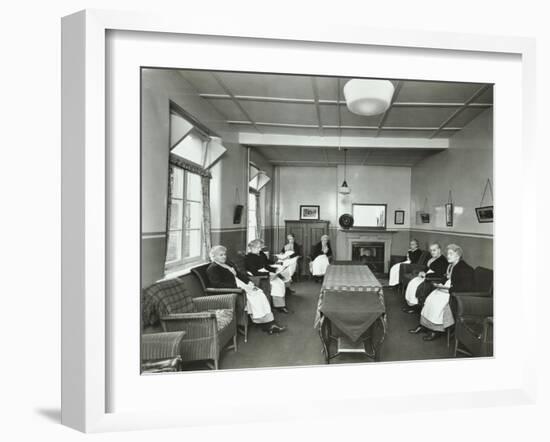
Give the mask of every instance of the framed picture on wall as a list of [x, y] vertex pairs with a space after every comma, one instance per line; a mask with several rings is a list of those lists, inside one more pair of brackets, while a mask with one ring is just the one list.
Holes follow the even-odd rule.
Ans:
[[398, 225], [402, 225], [404, 224], [404, 220], [405, 212], [404, 210], [396, 210], [394, 213], [394, 224]]
[[320, 218], [320, 206], [316, 205], [301, 205], [300, 208], [300, 220], [319, 220]]
[[453, 226], [453, 213], [454, 207], [453, 203], [446, 203], [445, 206], [445, 212], [446, 222], [446, 226], [450, 227]]
[[479, 207], [475, 208], [477, 218], [479, 223], [489, 223], [493, 222], [493, 206], [485, 206], [483, 207]]

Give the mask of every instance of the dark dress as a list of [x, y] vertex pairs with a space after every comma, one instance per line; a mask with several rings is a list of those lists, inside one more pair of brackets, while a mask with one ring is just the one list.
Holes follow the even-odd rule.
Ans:
[[[298, 243], [294, 242], [293, 246], [294, 252], [289, 258], [292, 258], [303, 255], [301, 253], [301, 247]], [[284, 245], [280, 253], [285, 253], [285, 249]]]
[[425, 300], [430, 293], [433, 289], [432, 281], [437, 281], [446, 280], [446, 273], [448, 266], [448, 262], [445, 256], [441, 255], [428, 266], [426, 266], [426, 271], [431, 270], [434, 272], [426, 275], [426, 280], [419, 285], [416, 291], [416, 296], [418, 300], [418, 305], [421, 306], [423, 305]]
[[[211, 287], [216, 288], [238, 288], [235, 280], [235, 276], [227, 269], [221, 266], [214, 262], [212, 262], [208, 267], [206, 271]], [[242, 272], [232, 263], [228, 261], [226, 264], [232, 267], [236, 270], [238, 278], [245, 283], [247, 284], [251, 281], [246, 274]]]
[[408, 260], [413, 264], [417, 264], [420, 259], [422, 254], [422, 250], [420, 250], [419, 248], [413, 251], [409, 250], [407, 253]]
[[273, 273], [277, 272], [277, 268], [271, 266], [269, 261], [266, 255], [262, 252], [258, 253], [260, 254], [248, 253], [245, 257], [245, 266], [246, 270], [250, 272], [256, 276], [261, 275], [265, 275], [265, 272], [259, 272], [260, 269], [265, 269]]
[[[323, 254], [322, 247], [322, 242], [319, 242], [312, 247], [311, 254], [311, 261], [315, 260], [315, 258]], [[332, 256], [332, 251], [330, 243], [328, 240], [327, 244], [328, 250], [326, 254], [327, 258]]]
[[464, 261], [461, 259], [454, 267], [451, 274], [451, 286], [448, 293], [463, 292], [471, 292], [475, 290], [475, 282], [474, 269]]

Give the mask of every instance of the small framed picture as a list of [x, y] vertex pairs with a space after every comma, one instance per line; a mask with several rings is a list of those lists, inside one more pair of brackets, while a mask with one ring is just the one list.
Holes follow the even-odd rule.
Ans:
[[430, 214], [425, 212], [423, 212], [420, 214], [421, 222], [424, 223], [430, 223]]
[[404, 224], [404, 220], [405, 212], [404, 210], [396, 210], [394, 213], [394, 224], [399, 225], [400, 225]]
[[300, 220], [319, 220], [320, 218], [320, 206], [316, 205], [301, 205], [300, 208]]
[[454, 207], [453, 203], [446, 203], [445, 205], [446, 225], [446, 226], [450, 227], [453, 226], [453, 215]]
[[475, 208], [476, 213], [477, 217], [479, 223], [489, 223], [493, 222], [493, 206], [483, 206], [485, 207], [481, 207]]

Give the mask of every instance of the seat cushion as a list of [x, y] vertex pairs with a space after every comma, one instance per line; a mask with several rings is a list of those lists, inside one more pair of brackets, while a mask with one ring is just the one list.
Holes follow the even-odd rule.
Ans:
[[232, 322], [233, 318], [233, 310], [231, 309], [217, 309], [213, 310], [207, 310], [216, 314], [217, 326], [217, 330], [220, 331], [222, 330], [226, 327]]

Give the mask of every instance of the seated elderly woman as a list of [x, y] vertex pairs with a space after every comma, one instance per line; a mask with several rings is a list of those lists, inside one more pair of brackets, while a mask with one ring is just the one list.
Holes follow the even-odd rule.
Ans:
[[257, 239], [252, 241], [248, 244], [249, 252], [245, 257], [245, 270], [255, 276], [265, 275], [269, 274], [273, 304], [276, 309], [284, 313], [289, 313], [290, 311], [286, 307], [285, 298], [286, 288], [284, 278], [281, 274], [284, 269], [275, 267], [271, 265], [265, 253], [261, 252], [264, 245], [262, 240]]
[[321, 280], [323, 276], [324, 276], [329, 265], [330, 264], [329, 259], [332, 255], [332, 251], [328, 235], [323, 235], [320, 242], [313, 246], [310, 257], [311, 258], [310, 267], [310, 271], [313, 276], [315, 280]]
[[276, 255], [279, 260], [280, 264], [286, 268], [284, 272], [282, 273], [285, 278], [285, 281], [290, 281], [292, 277], [296, 271], [297, 267], [297, 262], [301, 254], [301, 247], [295, 240], [295, 236], [292, 232], [287, 235], [287, 243], [283, 247], [280, 254]]
[[389, 274], [389, 286], [395, 286], [399, 284], [399, 278], [400, 268], [401, 264], [417, 264], [422, 254], [422, 252], [419, 248], [418, 242], [415, 238], [410, 241], [410, 248], [407, 253], [407, 259], [400, 263], [394, 264], [391, 268]]
[[424, 271], [419, 272], [417, 276], [410, 281], [406, 288], [405, 299], [408, 306], [402, 310], [408, 313], [414, 313], [419, 310], [418, 307], [421, 307], [432, 288], [431, 280], [439, 280], [444, 279], [448, 265], [448, 261], [442, 253], [440, 244], [436, 242], [430, 244], [429, 250], [431, 257], [427, 263]]
[[231, 263], [227, 259], [227, 250], [224, 246], [216, 245], [210, 251], [210, 257], [212, 262], [207, 269], [207, 275], [211, 284], [215, 288], [239, 288], [245, 291], [246, 297], [246, 310], [250, 316], [253, 322], [260, 325], [263, 331], [272, 334], [285, 331], [285, 327], [282, 327], [275, 323], [273, 314], [268, 300], [264, 292], [255, 286], [250, 280], [246, 274], [241, 272]]
[[408, 332], [415, 334], [430, 330], [429, 334], [422, 338], [426, 341], [431, 341], [437, 338], [448, 327], [454, 324], [454, 319], [449, 304], [450, 295], [454, 292], [466, 292], [474, 290], [474, 270], [462, 259], [463, 251], [461, 247], [454, 244], [447, 245], [447, 260], [449, 264], [446, 273], [446, 283], [441, 283], [433, 284], [434, 290], [430, 293], [425, 302], [421, 312], [420, 325]]

